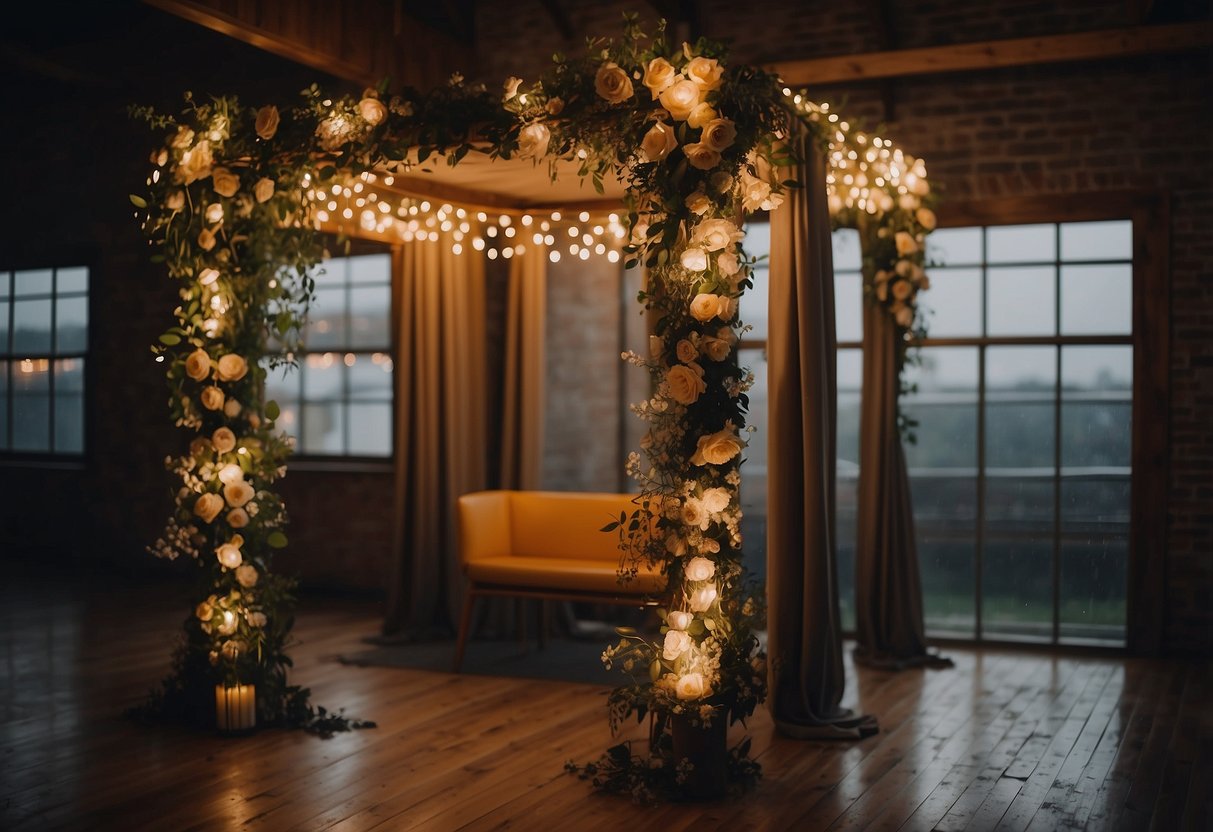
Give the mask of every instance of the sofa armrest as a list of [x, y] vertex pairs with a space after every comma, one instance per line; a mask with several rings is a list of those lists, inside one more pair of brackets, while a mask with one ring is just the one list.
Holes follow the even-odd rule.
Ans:
[[461, 495], [457, 501], [458, 529], [457, 547], [461, 565], [486, 558], [512, 554], [509, 503], [509, 491], [483, 491]]

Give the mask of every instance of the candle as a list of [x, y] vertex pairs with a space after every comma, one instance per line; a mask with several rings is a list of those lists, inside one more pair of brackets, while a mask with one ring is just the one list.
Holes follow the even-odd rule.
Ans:
[[217, 685], [215, 691], [217, 728], [222, 733], [234, 733], [252, 730], [256, 725], [255, 685], [239, 685], [233, 686]]

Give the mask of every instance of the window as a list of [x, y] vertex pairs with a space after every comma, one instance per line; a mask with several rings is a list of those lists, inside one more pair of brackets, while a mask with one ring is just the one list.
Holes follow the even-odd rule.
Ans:
[[[906, 443], [928, 633], [935, 636], [1071, 643], [1124, 644], [1129, 560], [1133, 377], [1133, 224], [1129, 219], [940, 229], [927, 239], [932, 289], [922, 296], [930, 333], [906, 379], [917, 388], [902, 398], [906, 414], [918, 421], [915, 443]], [[838, 435], [837, 524], [840, 602], [844, 628], [854, 628], [854, 556], [862, 362], [862, 290], [858, 233], [842, 229], [833, 235], [837, 326]], [[762, 323], [743, 344], [742, 363], [755, 369], [751, 423], [765, 428], [765, 321], [766, 295], [765, 274], [756, 274], [756, 286], [741, 309], [745, 323]], [[765, 514], [765, 442], [750, 447], [741, 496], [753, 530]], [[746, 246], [751, 253], [766, 253], [768, 226], [750, 226]]]
[[84, 451], [84, 385], [89, 319], [88, 301], [89, 271], [84, 267], [64, 267], [0, 272], [0, 451], [25, 454], [82, 455]]
[[391, 255], [386, 253], [327, 259], [316, 279], [316, 291], [296, 368], [286, 368], [271, 372], [267, 380], [266, 400], [276, 400], [281, 410], [278, 425], [296, 439], [298, 453], [309, 456], [391, 457], [392, 453], [393, 367], [390, 318], [391, 300]]

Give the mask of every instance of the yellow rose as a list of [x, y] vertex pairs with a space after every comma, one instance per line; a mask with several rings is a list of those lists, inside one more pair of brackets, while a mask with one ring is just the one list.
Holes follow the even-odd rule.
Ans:
[[683, 79], [677, 81], [664, 90], [660, 95], [660, 103], [670, 113], [672, 118], [678, 121], [686, 121], [692, 112], [701, 100], [701, 92], [699, 87], [689, 80]]
[[730, 247], [744, 238], [744, 232], [740, 231], [734, 223], [726, 219], [716, 218], [703, 221], [694, 229], [691, 241], [691, 245], [699, 245], [710, 251], [719, 251]]
[[702, 368], [693, 363], [675, 365], [669, 372], [666, 378], [671, 397], [680, 404], [687, 405], [693, 404], [706, 389]]
[[644, 73], [643, 84], [649, 89], [654, 101], [658, 98], [660, 94], [674, 82], [677, 76], [676, 70], [665, 58], [657, 57], [649, 62]]
[[267, 177], [262, 177], [254, 186], [254, 194], [255, 198], [258, 203], [264, 203], [273, 197], [275, 190], [275, 181]]
[[358, 104], [358, 111], [362, 118], [371, 126], [375, 126], [381, 123], [387, 117], [387, 110], [384, 104], [376, 98], [370, 97], [363, 97]]
[[199, 247], [206, 251], [213, 249], [216, 243], [216, 238], [213, 232], [209, 229], [203, 228], [199, 233], [197, 240]]
[[675, 691], [677, 698], [684, 701], [705, 698], [711, 695], [710, 689], [701, 673], [688, 673], [678, 678], [675, 687]]
[[245, 563], [236, 568], [235, 573], [236, 581], [244, 588], [250, 588], [256, 585], [258, 581], [258, 574], [256, 569], [252, 564]]
[[235, 534], [229, 541], [219, 546], [216, 550], [217, 560], [224, 566], [230, 569], [234, 569], [240, 566], [243, 560], [240, 549], [244, 541], [241, 535]]
[[176, 180], [187, 185], [211, 175], [213, 163], [213, 157], [210, 147], [209, 141], [204, 139], [191, 149], [185, 151], [177, 165], [175, 173]]
[[195, 503], [193, 511], [196, 516], [206, 523], [211, 523], [222, 509], [224, 505], [223, 499], [219, 494], [207, 492], [201, 495]]
[[211, 441], [216, 451], [221, 454], [230, 452], [235, 448], [236, 442], [236, 438], [233, 432], [227, 427], [220, 427], [212, 434]]
[[598, 69], [595, 79], [595, 90], [600, 97], [612, 104], [620, 103], [632, 97], [634, 92], [631, 80], [623, 69], [613, 62], [606, 62]]
[[709, 259], [707, 254], [702, 248], [687, 248], [680, 254], [680, 262], [682, 267], [692, 272], [701, 272], [707, 269], [709, 264]]
[[673, 127], [659, 120], [651, 127], [642, 140], [641, 151], [647, 162], [657, 162], [665, 159], [668, 155], [678, 144]]
[[210, 386], [203, 389], [200, 395], [200, 400], [204, 408], [214, 411], [222, 408], [224, 403], [225, 397], [221, 389], [215, 386]]
[[234, 508], [229, 511], [225, 518], [228, 525], [234, 528], [243, 528], [247, 526], [249, 522], [249, 516], [244, 508]]
[[257, 111], [255, 121], [255, 132], [262, 140], [269, 140], [274, 136], [279, 125], [280, 117], [277, 107], [273, 105], [267, 105], [262, 107]]
[[723, 69], [715, 59], [700, 57], [695, 57], [689, 61], [684, 71], [687, 78], [689, 79], [705, 92], [718, 89], [722, 82]]
[[225, 197], [233, 197], [239, 189], [239, 177], [228, 169], [224, 167], [218, 167], [213, 170], [212, 177], [213, 187], [216, 192]]
[[716, 151], [722, 151], [733, 145], [736, 139], [736, 130], [733, 120], [725, 118], [715, 118], [706, 124], [703, 128], [701, 136], [701, 143]]
[[737, 434], [733, 425], [729, 422], [724, 428], [717, 432], [699, 437], [696, 450], [691, 459], [692, 464], [700, 466], [709, 464], [714, 465], [722, 465], [730, 461], [740, 453], [745, 444]]
[[718, 113], [708, 102], [701, 102], [692, 110], [687, 119], [687, 124], [694, 129], [700, 129], [714, 120], [718, 118]]
[[191, 353], [186, 359], [185, 364], [185, 372], [192, 379], [196, 381], [202, 381], [209, 375], [211, 368], [211, 360], [208, 352], [204, 349], [198, 348]]
[[229, 353], [219, 358], [217, 364], [217, 377], [223, 382], [236, 382], [245, 376], [248, 370], [247, 361], [241, 356], [233, 353]]
[[699, 353], [694, 344], [689, 339], [680, 339], [676, 345], [676, 354], [679, 360], [685, 363], [689, 363], [693, 361], [698, 357]]
[[918, 209], [915, 215], [917, 220], [921, 226], [928, 231], [933, 230], [937, 224], [937, 219], [935, 213], [929, 209], [924, 207]]
[[255, 495], [255, 490], [251, 485], [243, 480], [240, 480], [224, 485], [223, 491], [224, 497], [229, 505], [233, 508], [240, 508], [247, 504]]
[[550, 132], [546, 125], [539, 123], [533, 123], [523, 128], [519, 134], [518, 153], [519, 158], [539, 159], [547, 154], [550, 140]]
[[240, 413], [242, 408], [238, 400], [230, 397], [225, 403], [223, 411], [228, 418], [235, 419]]
[[700, 322], [706, 322], [717, 316], [720, 309], [720, 296], [708, 293], [698, 293], [690, 305], [690, 315]]
[[714, 562], [706, 558], [700, 557], [693, 557], [687, 564], [684, 570], [684, 576], [687, 580], [694, 581], [705, 581], [710, 579], [715, 575], [716, 567]]
[[201, 621], [205, 622], [211, 620], [214, 611], [212, 605], [206, 601], [202, 601], [196, 606], [195, 615]]
[[683, 146], [683, 152], [691, 166], [701, 170], [711, 170], [720, 164], [721, 156], [719, 152], [713, 149], [703, 142], [690, 143]]

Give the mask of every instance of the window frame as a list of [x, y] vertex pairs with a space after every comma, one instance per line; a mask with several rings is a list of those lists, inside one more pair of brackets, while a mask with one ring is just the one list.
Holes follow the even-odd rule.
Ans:
[[[6, 411], [5, 445], [10, 444], [14, 421], [14, 403], [11, 367], [22, 359], [47, 360], [50, 364], [48, 394], [49, 450], [23, 450], [0, 446], [0, 467], [29, 466], [44, 468], [83, 469], [91, 455], [93, 430], [91, 425], [93, 380], [95, 371], [93, 356], [95, 340], [96, 303], [98, 276], [95, 258], [87, 252], [77, 253], [70, 249], [49, 256], [33, 258], [18, 257], [0, 267], [0, 275], [10, 280], [8, 302], [8, 342], [0, 346], [0, 359], [9, 362], [6, 380], [7, 390], [3, 406]], [[51, 300], [51, 349], [36, 353], [8, 352], [15, 333], [14, 325], [16, 318], [15, 272], [52, 271], [52, 289], [49, 295], [37, 295]], [[64, 359], [77, 359], [83, 361], [81, 404], [82, 433], [80, 451], [55, 451], [55, 397], [54, 362]], [[87, 312], [86, 334], [83, 349], [66, 352], [57, 352], [58, 278], [58, 272], [66, 269], [84, 269], [87, 274], [87, 288], [83, 295]]]

